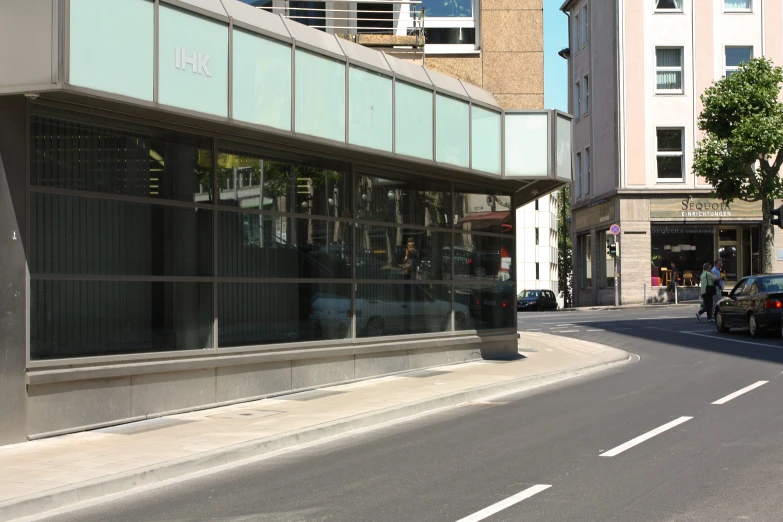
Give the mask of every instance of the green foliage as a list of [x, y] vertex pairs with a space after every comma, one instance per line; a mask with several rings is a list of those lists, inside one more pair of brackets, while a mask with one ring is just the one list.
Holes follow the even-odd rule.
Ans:
[[780, 197], [783, 192], [783, 185], [778, 174], [783, 160], [783, 106], [778, 100], [780, 86], [783, 81], [783, 70], [764, 58], [756, 58], [741, 65], [737, 71], [713, 84], [701, 97], [704, 107], [699, 119], [699, 128], [706, 134], [694, 153], [694, 173], [703, 177], [713, 185], [716, 196], [727, 202], [737, 199], [753, 201]]
[[564, 301], [564, 308], [568, 308], [572, 306], [573, 273], [572, 244], [570, 230], [570, 188], [567, 186], [560, 190], [558, 201], [558, 264], [559, 268], [558, 277], [558, 290]]

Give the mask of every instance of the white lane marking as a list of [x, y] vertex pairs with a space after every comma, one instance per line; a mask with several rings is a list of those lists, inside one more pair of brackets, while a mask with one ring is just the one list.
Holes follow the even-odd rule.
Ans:
[[769, 348], [778, 348], [780, 347], [770, 344], [761, 343], [757, 342], [745, 341], [728, 337], [715, 335], [707, 335], [693, 332], [683, 331], [679, 333], [681, 333], [709, 338], [715, 340], [715, 339], [728, 341], [737, 343], [753, 345], [762, 346]]
[[605, 331], [602, 329], [588, 329], [585, 331], [590, 332], [598, 332]]
[[542, 329], [527, 329], [529, 330], [525, 330], [523, 331], [533, 332], [538, 331], [542, 331]]
[[759, 381], [742, 389], [741, 389], [718, 400], [710, 404], [717, 405], [721, 405], [737, 397], [763, 385], [770, 381]]
[[458, 522], [477, 522], [485, 519], [503, 510], [551, 487], [551, 485], [540, 484], [531, 487], [506, 499], [481, 510], [473, 514], [459, 520]]
[[694, 417], [683, 416], [635, 438], [599, 455], [602, 457], [613, 457], [651, 438], [692, 419]]
[[554, 333], [569, 333], [578, 332], [581, 330], [550, 330]]

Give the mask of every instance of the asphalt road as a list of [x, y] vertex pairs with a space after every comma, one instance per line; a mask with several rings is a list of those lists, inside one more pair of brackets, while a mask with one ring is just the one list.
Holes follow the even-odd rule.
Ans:
[[489, 404], [470, 405], [312, 447], [68, 513], [51, 519], [59, 521], [172, 521], [189, 520], [260, 521], [462, 521], [664, 521], [783, 520], [783, 339], [773, 338], [755, 340], [745, 333], [717, 334], [713, 324], [695, 320], [695, 306], [666, 308], [520, 314], [520, 328], [604, 343], [640, 355], [639, 361], [599, 375], [504, 398]]

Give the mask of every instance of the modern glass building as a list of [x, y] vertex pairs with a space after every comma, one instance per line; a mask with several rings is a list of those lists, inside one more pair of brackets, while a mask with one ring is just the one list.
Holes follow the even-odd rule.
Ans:
[[571, 181], [571, 119], [552, 111], [503, 111], [487, 91], [232, 0], [10, 0], [0, 5], [0, 331], [0, 443], [9, 443], [474, 358], [503, 356], [517, 352], [514, 208]]

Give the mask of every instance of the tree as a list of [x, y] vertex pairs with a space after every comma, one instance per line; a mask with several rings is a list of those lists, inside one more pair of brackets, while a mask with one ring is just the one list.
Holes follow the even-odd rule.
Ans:
[[779, 173], [783, 160], [783, 104], [777, 100], [783, 80], [783, 70], [764, 58], [755, 58], [740, 66], [736, 72], [714, 83], [701, 97], [704, 108], [699, 117], [698, 126], [705, 133], [694, 154], [694, 173], [705, 178], [714, 187], [714, 194], [729, 205], [735, 198], [745, 201], [761, 201], [763, 221], [761, 227], [762, 241], [762, 270], [766, 273], [773, 272], [773, 253], [774, 243], [773, 226], [770, 221], [773, 199], [781, 197], [783, 190]]
[[567, 185], [560, 190], [558, 200], [558, 290], [564, 301], [564, 308], [570, 308], [572, 305], [572, 286], [573, 276], [572, 245], [570, 231], [570, 212], [569, 208], [570, 200], [570, 190]]

